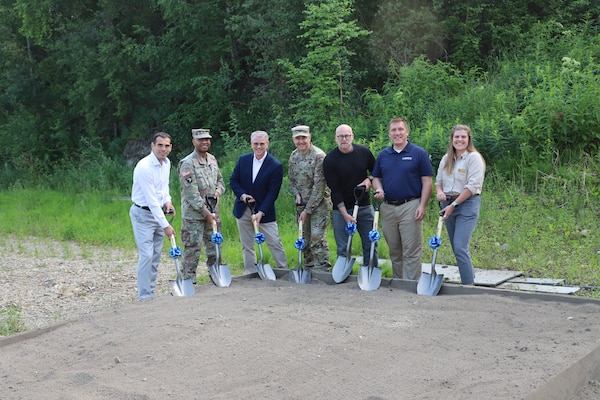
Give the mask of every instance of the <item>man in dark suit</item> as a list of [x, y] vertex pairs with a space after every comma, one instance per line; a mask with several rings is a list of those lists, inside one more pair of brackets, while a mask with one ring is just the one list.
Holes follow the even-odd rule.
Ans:
[[[288, 268], [287, 258], [279, 234], [276, 219], [275, 202], [279, 194], [283, 178], [283, 167], [279, 160], [267, 153], [269, 137], [266, 131], [256, 131], [251, 134], [251, 144], [253, 152], [241, 155], [238, 160], [230, 178], [230, 186], [236, 197], [234, 202], [233, 213], [236, 219], [242, 247], [245, 273], [256, 272], [256, 255], [254, 243], [254, 230], [252, 218], [256, 219], [260, 227], [260, 231], [265, 235], [265, 241], [273, 257], [278, 268]], [[247, 203], [255, 203], [256, 214], [253, 216]]]

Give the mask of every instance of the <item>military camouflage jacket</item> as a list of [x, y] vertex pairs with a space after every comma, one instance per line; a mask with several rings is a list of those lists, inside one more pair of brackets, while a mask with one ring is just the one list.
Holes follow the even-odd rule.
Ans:
[[302, 154], [296, 149], [290, 154], [288, 172], [291, 192], [295, 196], [299, 193], [303, 202], [307, 202], [305, 210], [308, 214], [312, 214], [316, 208], [325, 202], [331, 208], [330, 190], [325, 181], [322, 165], [326, 154], [318, 147], [312, 145], [306, 154]]
[[209, 212], [205, 203], [205, 195], [214, 195], [217, 189], [222, 195], [225, 191], [225, 184], [216, 159], [212, 154], [208, 153], [206, 159], [202, 159], [195, 150], [179, 162], [178, 170], [181, 190], [182, 214], [182, 218], [187, 219], [205, 219], [205, 215]]

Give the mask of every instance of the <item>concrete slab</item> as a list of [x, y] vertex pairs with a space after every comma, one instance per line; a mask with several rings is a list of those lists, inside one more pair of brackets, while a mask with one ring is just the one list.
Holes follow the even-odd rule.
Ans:
[[564, 283], [564, 279], [539, 278], [537, 278], [516, 277], [512, 279], [508, 282], [515, 283], [535, 284], [538, 285], [561, 285]]
[[[519, 276], [523, 274], [519, 271], [497, 270], [487, 270], [475, 268], [475, 285], [494, 287], [499, 285], [506, 281]], [[449, 283], [461, 283], [459, 270], [457, 266], [442, 264], [436, 264], [436, 273], [444, 275], [444, 282]], [[422, 267], [424, 272], [431, 272], [431, 263], [423, 263]]]
[[496, 287], [501, 289], [518, 290], [540, 292], [548, 293], [567, 294], [572, 294], [578, 292], [580, 287], [561, 286], [543, 285], [530, 284], [522, 283], [506, 282]]

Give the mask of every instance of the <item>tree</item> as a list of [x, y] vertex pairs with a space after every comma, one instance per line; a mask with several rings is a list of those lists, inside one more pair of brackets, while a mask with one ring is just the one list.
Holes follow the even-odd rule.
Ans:
[[390, 60], [400, 65], [410, 64], [415, 58], [421, 55], [426, 55], [432, 61], [439, 59], [447, 61], [448, 55], [445, 45], [445, 35], [442, 24], [438, 20], [429, 1], [423, 2], [417, 2], [413, 0], [387, 0], [380, 5], [375, 17], [371, 42], [375, 56], [382, 65], [387, 65]]
[[304, 12], [305, 18], [299, 27], [305, 32], [298, 36], [306, 41], [307, 54], [298, 61], [298, 66], [289, 60], [282, 60], [281, 64], [285, 68], [288, 83], [296, 95], [296, 102], [292, 106], [295, 111], [295, 118], [305, 123], [320, 126], [332, 120], [342, 119], [347, 106], [345, 95], [354, 89], [353, 80], [356, 76], [355, 72], [350, 69], [350, 58], [355, 54], [349, 47], [350, 42], [358, 37], [369, 35], [368, 31], [359, 27], [356, 20], [348, 21], [353, 11], [351, 0], [331, 0], [315, 3], [308, 3]]

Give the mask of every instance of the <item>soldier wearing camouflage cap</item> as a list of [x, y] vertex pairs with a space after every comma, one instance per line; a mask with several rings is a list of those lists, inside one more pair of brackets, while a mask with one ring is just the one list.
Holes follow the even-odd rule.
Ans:
[[216, 263], [216, 250], [214, 245], [211, 241], [212, 229], [212, 222], [216, 219], [219, 231], [221, 225], [218, 213], [218, 205], [213, 215], [206, 203], [206, 196], [214, 196], [218, 204], [220, 196], [225, 192], [225, 185], [216, 158], [208, 152], [211, 146], [211, 137], [209, 129], [192, 129], [192, 140], [195, 150], [179, 162], [178, 168], [181, 191], [182, 213], [182, 227], [181, 234], [184, 247], [182, 269], [184, 279], [191, 279], [195, 284], [201, 248], [203, 242], [208, 266]]
[[306, 269], [314, 268], [322, 271], [329, 272], [331, 265], [329, 259], [329, 248], [326, 236], [326, 231], [330, 218], [331, 203], [330, 190], [326, 184], [323, 172], [323, 161], [326, 155], [323, 150], [315, 146], [311, 142], [312, 137], [308, 126], [302, 125], [292, 128], [292, 139], [296, 148], [290, 155], [288, 172], [291, 191], [295, 198], [297, 206], [301, 211], [297, 221], [303, 223], [303, 234], [308, 245], [304, 251]]

